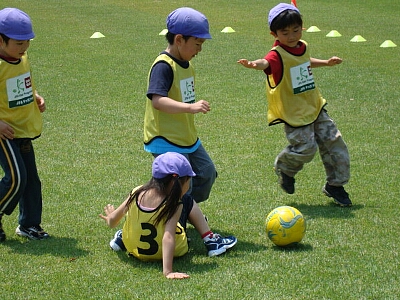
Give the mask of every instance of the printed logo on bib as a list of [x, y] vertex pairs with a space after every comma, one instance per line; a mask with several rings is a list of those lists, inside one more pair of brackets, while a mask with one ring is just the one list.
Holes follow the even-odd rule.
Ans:
[[194, 103], [195, 101], [194, 81], [194, 77], [190, 77], [180, 81], [180, 88], [181, 92], [182, 102], [187, 103]]
[[12, 108], [26, 105], [34, 101], [33, 94], [32, 85], [31, 81], [30, 72], [26, 73], [13, 78], [11, 78], [6, 81], [8, 100], [9, 104], [9, 108]]
[[315, 89], [315, 85], [312, 72], [311, 69], [310, 62], [306, 62], [306, 63], [290, 68], [290, 72], [292, 84], [294, 94], [298, 94], [309, 90]]

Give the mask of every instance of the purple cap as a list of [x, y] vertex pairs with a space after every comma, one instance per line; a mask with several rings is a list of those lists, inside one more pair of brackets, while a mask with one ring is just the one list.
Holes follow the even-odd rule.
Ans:
[[197, 175], [194, 173], [190, 164], [186, 157], [181, 154], [173, 152], [167, 152], [158, 156], [157, 156], [153, 162], [152, 169], [152, 176], [158, 179], [166, 177], [167, 175], [176, 174], [180, 177], [188, 176], [193, 177]]
[[167, 29], [170, 33], [177, 34], [181, 34], [187, 36], [192, 36], [198, 38], [211, 39], [211, 36], [209, 32], [209, 24], [207, 18], [201, 13], [191, 8], [187, 7], [183, 7], [175, 10], [169, 14], [166, 20]]
[[26, 13], [16, 8], [5, 8], [0, 11], [0, 33], [1, 33], [12, 39], [19, 40], [29, 40], [35, 37], [32, 27], [31, 19]]
[[284, 3], [280, 3], [271, 9], [268, 16], [268, 22], [270, 27], [271, 25], [271, 24], [276, 17], [281, 13], [287, 10], [293, 10], [299, 13], [300, 15], [300, 10], [299, 12], [298, 8], [291, 4]]

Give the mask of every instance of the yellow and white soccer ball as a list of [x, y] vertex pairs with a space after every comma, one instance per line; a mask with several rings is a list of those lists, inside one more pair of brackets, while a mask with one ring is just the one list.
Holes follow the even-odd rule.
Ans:
[[293, 207], [289, 206], [281, 206], [276, 208], [269, 213], [266, 218], [265, 224], [266, 230], [268, 237], [275, 245], [280, 246], [287, 246], [293, 244], [299, 243], [303, 238], [305, 234], [306, 228], [306, 223], [304, 218], [301, 212], [297, 209]]

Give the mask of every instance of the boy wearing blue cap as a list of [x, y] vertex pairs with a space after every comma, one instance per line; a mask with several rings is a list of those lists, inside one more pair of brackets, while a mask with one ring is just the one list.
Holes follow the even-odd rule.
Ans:
[[281, 3], [270, 10], [268, 20], [271, 32], [275, 39], [273, 47], [269, 53], [263, 58], [252, 61], [241, 59], [237, 62], [245, 67], [264, 71], [267, 77], [268, 121], [269, 125], [284, 123], [286, 136], [289, 144], [277, 157], [274, 164], [280, 184], [284, 191], [290, 194], [294, 193], [295, 175], [303, 168], [304, 164], [310, 162], [318, 149], [326, 172], [326, 183], [323, 188], [323, 192], [341, 206], [351, 206], [352, 204], [348, 194], [343, 187], [348, 181], [350, 177], [350, 161], [347, 147], [333, 120], [329, 116], [325, 108], [326, 101], [316, 88], [311, 68], [339, 64], [343, 61], [335, 56], [327, 60], [312, 58], [307, 43], [301, 39], [303, 22], [299, 11], [295, 6], [285, 3]]
[[149, 182], [132, 190], [126, 200], [116, 209], [110, 204], [104, 207], [104, 215], [99, 215], [112, 229], [126, 216], [123, 229], [117, 231], [110, 243], [110, 247], [116, 251], [125, 250], [131, 255], [141, 260], [147, 261], [152, 260], [163, 260], [163, 275], [170, 279], [179, 279], [188, 278], [189, 274], [173, 271], [173, 258], [185, 255], [188, 251], [188, 241], [186, 233], [186, 223], [190, 220], [201, 236], [210, 257], [223, 254], [237, 243], [236, 237], [230, 236], [224, 238], [211, 231], [199, 207], [192, 197], [185, 194], [189, 188], [191, 179], [196, 176], [188, 160], [181, 154], [173, 152], [167, 152], [156, 157], [153, 162], [152, 169], [152, 177]]
[[41, 135], [42, 127], [42, 120], [41, 113], [45, 111], [45, 103], [43, 98], [36, 92], [34, 83], [31, 77], [31, 70], [26, 52], [34, 35], [30, 18], [25, 12], [15, 8], [5, 8], [0, 11], [0, 162], [4, 172], [4, 176], [0, 182], [0, 241], [4, 241], [6, 236], [3, 230], [1, 221], [4, 214], [10, 215], [19, 203], [19, 225], [16, 230], [16, 234], [33, 239], [44, 239], [50, 236], [41, 228], [42, 204], [42, 197], [41, 182], [38, 175], [32, 141]]
[[201, 144], [194, 122], [194, 115], [198, 113], [206, 113], [210, 111], [210, 103], [204, 100], [195, 101], [195, 74], [194, 69], [190, 61], [202, 50], [202, 46], [206, 39], [211, 39], [207, 18], [201, 13], [191, 8], [183, 7], [177, 9], [169, 14], [166, 20], [168, 32], [166, 36], [169, 45], [155, 60], [150, 70], [148, 78], [148, 85], [145, 116], [144, 121], [144, 149], [154, 156], [170, 151], [181, 153], [188, 159], [197, 175], [193, 179], [189, 193], [197, 203], [208, 199], [213, 184], [217, 176], [216, 170], [212, 160]]

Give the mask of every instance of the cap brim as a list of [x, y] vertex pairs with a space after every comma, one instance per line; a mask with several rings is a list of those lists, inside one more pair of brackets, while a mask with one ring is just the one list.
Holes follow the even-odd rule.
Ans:
[[203, 34], [199, 35], [194, 35], [194, 37], [199, 38], [208, 39], [212, 39], [211, 35], [209, 34]]
[[6, 33], [6, 36], [12, 39], [21, 41], [30, 40], [34, 38], [35, 36], [35, 35], [33, 32], [32, 34], [18, 35], [13, 35], [15, 34], [7, 35]]

